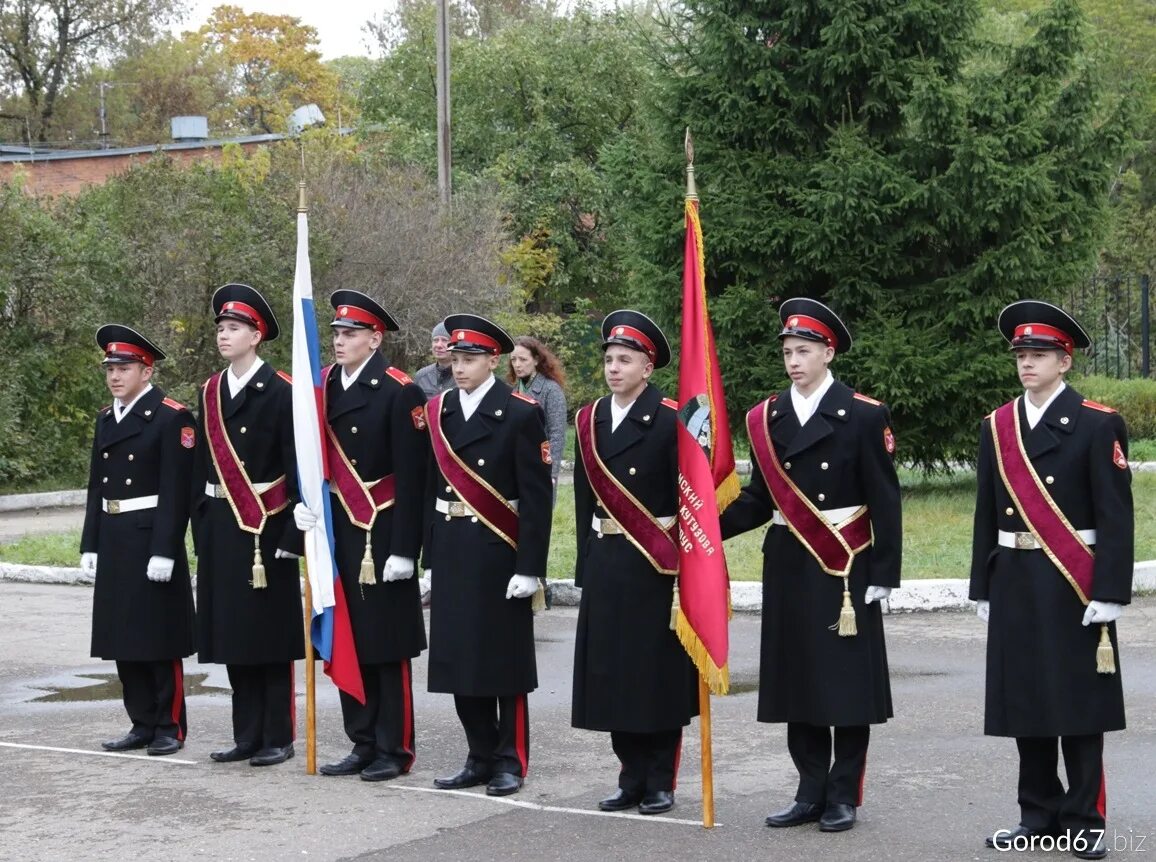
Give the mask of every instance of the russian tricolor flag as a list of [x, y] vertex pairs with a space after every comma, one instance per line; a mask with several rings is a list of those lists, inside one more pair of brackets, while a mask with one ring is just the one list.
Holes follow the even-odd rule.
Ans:
[[312, 512], [323, 513], [314, 529], [305, 533], [305, 557], [312, 594], [312, 614], [311, 637], [314, 649], [324, 661], [324, 670], [338, 688], [364, 704], [364, 689], [354, 642], [348, 609], [334, 559], [332, 513], [324, 448], [320, 350], [312, 289], [307, 214], [303, 205], [298, 210], [298, 237], [293, 312], [294, 317], [292, 369], [293, 387], [293, 416], [299, 487], [302, 500]]

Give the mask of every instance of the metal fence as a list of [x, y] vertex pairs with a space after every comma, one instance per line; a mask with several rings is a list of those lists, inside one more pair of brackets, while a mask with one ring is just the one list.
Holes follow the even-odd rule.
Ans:
[[1092, 339], [1093, 349], [1088, 356], [1077, 357], [1076, 365], [1081, 372], [1117, 378], [1149, 377], [1151, 369], [1150, 304], [1149, 275], [1098, 275], [1070, 292], [1067, 307], [1088, 332]]

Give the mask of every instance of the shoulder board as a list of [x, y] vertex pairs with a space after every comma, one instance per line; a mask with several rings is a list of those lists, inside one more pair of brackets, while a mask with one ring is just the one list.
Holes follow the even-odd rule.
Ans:
[[175, 410], [187, 410], [186, 406], [179, 402], [166, 396], [161, 403]]
[[678, 404], [675, 400], [668, 398], [663, 398], [661, 402], [663, 405], [672, 409], [677, 410], [678, 408]]
[[1088, 399], [1083, 400], [1083, 406], [1106, 413], [1116, 413], [1117, 411], [1113, 408]]
[[854, 393], [853, 397], [858, 400], [868, 403], [874, 406], [883, 406], [882, 402], [860, 393]]
[[774, 403], [778, 397], [778, 392], [770, 396], [766, 399], [767, 403]]
[[531, 404], [537, 405], [540, 403], [532, 397], [522, 393], [516, 391], [511, 393], [513, 397], [517, 398]]
[[387, 374], [401, 385], [406, 385], [413, 382], [409, 375], [399, 369], [391, 366], [386, 369]]
[[288, 374], [278, 369], [275, 373], [279, 377], [287, 383], [292, 384], [292, 377]]
[[99, 414], [105, 414], [112, 410], [112, 405], [110, 404], [100, 409]]
[[994, 413], [994, 411], [987, 413], [983, 418], [984, 423], [985, 422], [989, 421]]

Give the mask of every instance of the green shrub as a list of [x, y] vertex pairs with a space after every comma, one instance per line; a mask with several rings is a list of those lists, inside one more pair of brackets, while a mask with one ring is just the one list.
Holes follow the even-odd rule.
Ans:
[[1072, 378], [1071, 384], [1085, 397], [1116, 409], [1121, 413], [1127, 425], [1130, 439], [1156, 438], [1156, 380], [1142, 378], [1116, 379], [1099, 376]]

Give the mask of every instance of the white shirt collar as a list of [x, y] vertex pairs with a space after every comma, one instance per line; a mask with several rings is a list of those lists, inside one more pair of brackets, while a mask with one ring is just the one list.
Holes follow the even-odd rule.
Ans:
[[814, 413], [823, 397], [833, 384], [834, 380], [832, 373], [828, 370], [825, 379], [809, 396], [802, 395], [796, 386], [792, 385], [790, 392], [792, 404], [799, 422], [800, 426], [804, 425]]
[[257, 357], [251, 366], [244, 374], [239, 377], [235, 376], [231, 365], [226, 373], [226, 377], [231, 397], [235, 398], [240, 391], [250, 382], [256, 373], [264, 364], [261, 358]]
[[1038, 407], [1034, 406], [1026, 390], [1025, 389], [1024, 402], [1025, 411], [1030, 429], [1034, 429], [1048, 409], [1058, 396], [1063, 392], [1066, 387], [1066, 383], [1062, 380], [1057, 388], [1042, 406]]
[[343, 389], [348, 390], [358, 378], [360, 374], [364, 369], [372, 358], [374, 354], [371, 352], [364, 362], [350, 374], [346, 372], [346, 368], [342, 367], [341, 381]]
[[468, 393], [463, 390], [459, 389], [459, 400], [463, 413], [464, 419], [468, 421], [472, 416], [486, 394], [493, 386], [496, 379], [492, 373], [490, 377], [471, 392]]
[[617, 429], [629, 413], [633, 406], [636, 402], [637, 398], [620, 408], [612, 395], [610, 398], [610, 405], [612, 421], [612, 434]]
[[132, 409], [139, 400], [153, 388], [150, 382], [129, 404], [125, 405], [118, 399], [114, 399], [113, 410], [115, 420], [119, 423]]

